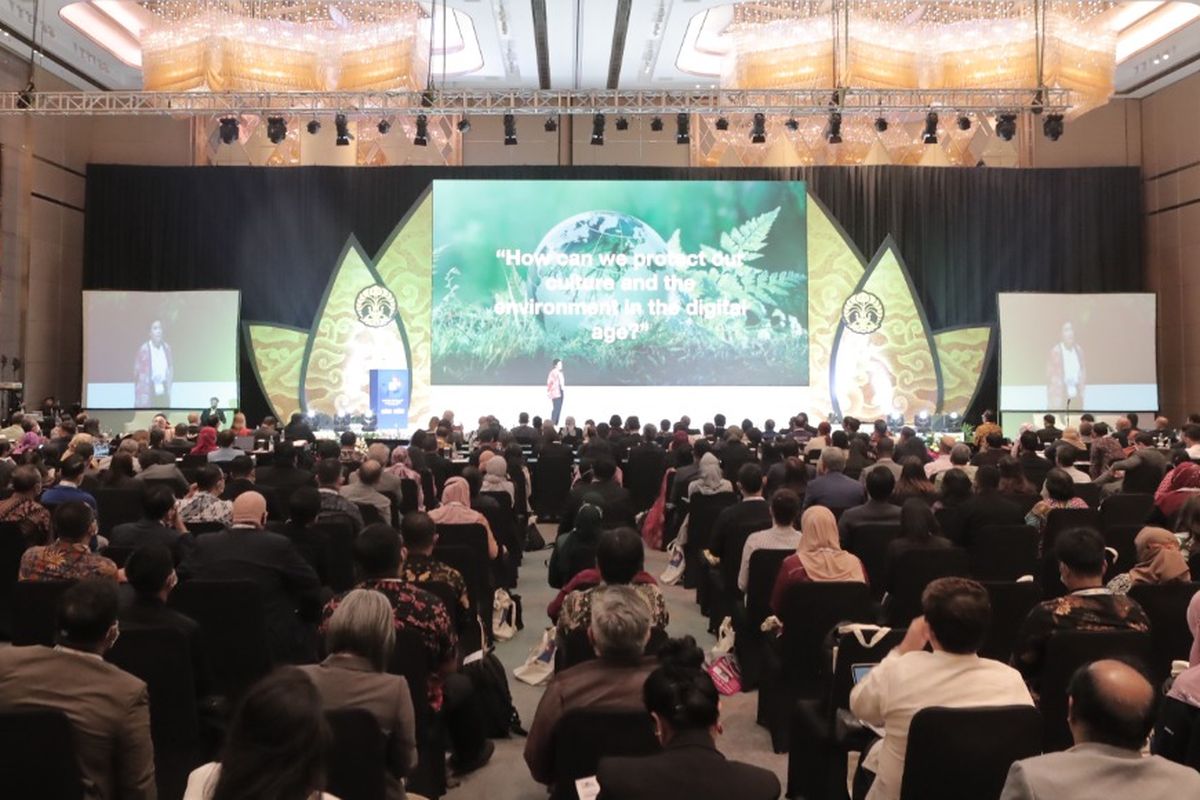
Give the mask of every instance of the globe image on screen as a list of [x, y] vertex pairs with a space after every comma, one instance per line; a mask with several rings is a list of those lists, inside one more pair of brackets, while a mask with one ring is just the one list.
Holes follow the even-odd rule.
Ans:
[[[535, 251], [535, 257], [550, 254], [585, 257], [590, 256], [591, 266], [549, 264], [529, 269], [529, 294], [538, 302], [586, 302], [614, 300], [624, 309], [626, 301], [640, 303], [643, 309], [651, 298], [668, 301], [673, 293], [665, 291], [662, 278], [664, 267], [632, 267], [632, 256], [664, 254], [669, 250], [662, 236], [643, 220], [622, 212], [598, 210], [581, 213], [561, 221], [545, 234]], [[613, 326], [633, 325], [646, 320], [647, 316], [620, 313], [591, 316], [542, 316], [545, 330], [567, 335], [598, 325]], [[553, 279], [570, 280], [572, 276], [595, 279], [611, 278], [618, 287], [611, 291], [592, 288], [564, 288]], [[623, 255], [631, 257], [629, 266], [603, 265], [600, 256]], [[623, 277], [640, 283], [638, 288], [622, 289], [619, 285]], [[647, 283], [657, 279], [657, 288], [647, 288]]]

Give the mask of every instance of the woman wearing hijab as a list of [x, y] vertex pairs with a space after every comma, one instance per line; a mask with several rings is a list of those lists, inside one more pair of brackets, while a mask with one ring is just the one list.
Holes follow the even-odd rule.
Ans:
[[723, 477], [719, 459], [712, 452], [706, 452], [699, 461], [698, 478], [690, 483], [688, 487], [688, 494], [689, 498], [697, 492], [704, 495], [712, 495], [734, 491], [731, 482]]
[[414, 468], [408, 447], [398, 446], [391, 451], [391, 463], [386, 472], [396, 476], [403, 480], [411, 480], [417, 485], [417, 510], [425, 511], [421, 474]]
[[466, 480], [458, 475], [447, 480], [442, 492], [441, 505], [429, 512], [430, 517], [437, 525], [454, 525], [477, 524], [486, 529], [489, 559], [495, 560], [499, 554], [499, 548], [489, 524], [483, 514], [472, 509], [470, 487]]
[[1187, 557], [1194, 553], [1200, 552], [1200, 493], [1193, 493], [1192, 497], [1185, 502], [1179, 512], [1174, 527], [1180, 541], [1181, 551]]
[[41, 437], [36, 433], [32, 431], [24, 432], [22, 437], [12, 449], [12, 455], [17, 456], [36, 451], [41, 445]]
[[1182, 764], [1189, 764], [1189, 755], [1197, 749], [1196, 739], [1200, 739], [1200, 593], [1195, 593], [1189, 603], [1186, 614], [1186, 622], [1193, 636], [1188, 668], [1176, 677], [1160, 707], [1156, 726], [1151, 741], [1151, 753]]
[[494, 455], [485, 461], [481, 458], [480, 467], [483, 472], [483, 479], [480, 492], [494, 492], [507, 494], [510, 500], [510, 508], [515, 505], [515, 491], [512, 483], [508, 478], [508, 465], [506, 459], [499, 455]]
[[216, 442], [217, 430], [210, 426], [205, 426], [200, 429], [196, 445], [189, 452], [190, 455], [205, 455], [218, 449]]
[[1183, 462], [1165, 475], [1155, 493], [1155, 505], [1168, 521], [1174, 519], [1185, 503], [1200, 492], [1200, 465], [1190, 462]]
[[599, 498], [588, 494], [576, 515], [574, 529], [557, 537], [550, 557], [548, 577], [550, 587], [559, 589], [569, 583], [578, 573], [595, 566], [597, 544], [602, 528], [603, 513]]
[[930, 505], [923, 500], [915, 497], [905, 501], [901, 509], [900, 528], [900, 536], [889, 544], [886, 552], [884, 584], [890, 592], [894, 589], [893, 567], [901, 555], [912, 550], [931, 549], [943, 549], [953, 546], [949, 540], [940, 535], [940, 527]]
[[822, 506], [813, 506], [806, 510], [801, 517], [801, 539], [796, 553], [787, 557], [782, 563], [771, 594], [771, 608], [774, 614], [779, 613], [788, 588], [794, 584], [806, 582], [868, 582], [864, 568], [857, 556], [841, 549], [837, 520], [830, 510]]
[[1189, 582], [1191, 578], [1188, 565], [1180, 550], [1179, 542], [1175, 535], [1166, 529], [1155, 527], [1145, 527], [1136, 535], [1135, 542], [1137, 563], [1131, 571], [1115, 576], [1107, 585], [1108, 590], [1117, 595], [1127, 594], [1132, 587], [1141, 584], [1157, 585], [1175, 582]]

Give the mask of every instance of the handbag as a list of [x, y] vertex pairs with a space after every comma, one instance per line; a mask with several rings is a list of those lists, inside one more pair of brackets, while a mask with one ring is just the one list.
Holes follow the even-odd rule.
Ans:
[[668, 546], [667, 551], [669, 555], [668, 563], [660, 577], [660, 582], [665, 585], [672, 585], [678, 583], [682, 578], [685, 566], [684, 540], [676, 539]]
[[535, 686], [543, 684], [554, 674], [554, 658], [556, 650], [555, 628], [549, 626], [544, 632], [538, 644], [531, 649], [524, 663], [513, 670], [514, 677], [528, 685]]
[[492, 628], [494, 638], [499, 641], [506, 641], [512, 639], [518, 631], [517, 618], [517, 608], [516, 603], [506, 590], [502, 588], [497, 588], [494, 593]]
[[526, 533], [523, 547], [526, 552], [531, 552], [541, 550], [546, 548], [547, 544], [537, 527], [536, 523], [531, 521], [526, 528]]
[[705, 669], [719, 693], [726, 696], [740, 693], [742, 689], [740, 671], [735, 656], [729, 652], [706, 665]]
[[731, 617], [727, 616], [723, 618], [718, 630], [718, 638], [717, 642], [713, 647], [710, 652], [715, 659], [734, 651], [735, 645], [735, 632]]

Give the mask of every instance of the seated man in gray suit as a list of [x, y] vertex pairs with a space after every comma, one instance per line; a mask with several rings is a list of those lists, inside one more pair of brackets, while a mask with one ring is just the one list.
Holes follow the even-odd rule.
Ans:
[[1118, 660], [1100, 660], [1078, 669], [1068, 687], [1070, 702], [1068, 720], [1076, 746], [1064, 752], [1046, 754], [1016, 762], [1011, 767], [1000, 800], [1069, 800], [1105, 797], [1137, 796], [1138, 800], [1164, 800], [1187, 797], [1200, 797], [1200, 772], [1156, 756], [1142, 757], [1140, 752], [1150, 732], [1154, 718], [1155, 690], [1137, 670]]

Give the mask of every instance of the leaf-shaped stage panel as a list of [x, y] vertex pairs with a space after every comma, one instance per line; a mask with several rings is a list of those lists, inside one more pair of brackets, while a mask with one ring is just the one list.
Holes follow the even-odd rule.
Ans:
[[310, 331], [283, 326], [248, 322], [244, 326], [244, 331], [249, 347], [256, 376], [276, 418], [284, 422], [294, 413], [301, 410], [299, 386], [304, 354]]
[[990, 350], [992, 329], [988, 326], [951, 329], [933, 334], [942, 378], [942, 412], [964, 415], [978, 389]]
[[412, 394], [409, 410], [409, 419], [423, 420], [440, 410], [431, 408], [431, 324], [433, 243], [432, 238], [433, 206], [432, 191], [428, 190], [398, 225], [376, 258], [376, 272], [382, 283], [395, 295], [400, 320], [407, 340], [411, 362], [411, 378]]
[[408, 365], [407, 353], [396, 311], [396, 301], [390, 290], [380, 285], [364, 253], [354, 237], [350, 237], [332, 276], [311, 334], [301, 382], [305, 409], [310, 413], [341, 414], [361, 414], [370, 411], [369, 381], [371, 369], [405, 369]]
[[863, 303], [881, 306], [880, 321], [869, 321], [855, 333], [842, 317], [831, 368], [836, 406], [840, 413], [871, 419], [897, 412], [910, 419], [922, 411], [933, 414], [939, 406], [940, 395], [933, 341], [923, 312], [906, 271], [889, 238], [885, 241], [854, 295], [866, 294]]
[[832, 357], [834, 342], [840, 321], [843, 302], [853, 293], [863, 274], [864, 259], [821, 203], [810, 191], [807, 196], [808, 314], [810, 362], [814, 367], [810, 373], [809, 406], [823, 415], [831, 409], [831, 396], [828, 365]]

